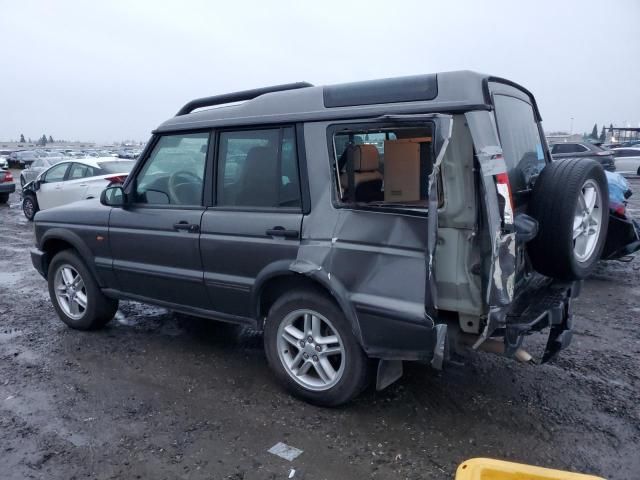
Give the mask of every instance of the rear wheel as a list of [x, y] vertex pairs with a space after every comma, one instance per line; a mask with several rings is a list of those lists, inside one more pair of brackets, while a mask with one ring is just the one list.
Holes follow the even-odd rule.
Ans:
[[369, 380], [368, 369], [368, 360], [355, 338], [343, 313], [331, 298], [310, 290], [300, 290], [283, 295], [272, 307], [266, 321], [264, 335], [265, 350], [269, 364], [280, 381], [295, 395], [311, 403], [324, 406], [336, 406], [347, 402], [359, 394], [366, 386]]
[[89, 330], [101, 328], [113, 318], [118, 308], [118, 302], [107, 297], [102, 293], [93, 276], [74, 250], [63, 250], [55, 255], [50, 264], [48, 272], [48, 285], [51, 300], [58, 315], [62, 321], [72, 328], [82, 330]]
[[37, 200], [34, 195], [30, 194], [26, 194], [23, 199], [22, 206], [23, 212], [26, 218], [30, 221], [32, 221], [39, 208]]
[[538, 235], [528, 244], [528, 253], [536, 270], [548, 276], [565, 280], [583, 279], [592, 271], [602, 252], [606, 238], [609, 214], [608, 189], [606, 177], [602, 168], [597, 162], [586, 159], [567, 159], [553, 162], [544, 168], [534, 187], [530, 207], [530, 214], [538, 221], [539, 227]]
[[7, 193], [0, 193], [0, 204], [3, 204], [7, 203], [9, 198], [9, 194]]

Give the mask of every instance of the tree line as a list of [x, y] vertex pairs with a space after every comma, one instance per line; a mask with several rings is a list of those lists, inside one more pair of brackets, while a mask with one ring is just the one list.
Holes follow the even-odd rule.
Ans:
[[[599, 135], [598, 132], [598, 127], [596, 122], [593, 127], [591, 134], [584, 133], [583, 136], [586, 139], [590, 139], [604, 143], [606, 140], [606, 132], [604, 124], [603, 124]], [[610, 124], [609, 129], [613, 128], [613, 124]]]
[[[47, 137], [44, 133], [42, 136], [38, 138], [35, 142], [38, 145], [44, 146], [48, 144], [49, 143], [55, 143], [55, 141], [51, 135]], [[34, 142], [31, 137], [30, 137], [26, 140], [24, 134], [20, 134], [20, 138], [19, 143], [34, 143]]]

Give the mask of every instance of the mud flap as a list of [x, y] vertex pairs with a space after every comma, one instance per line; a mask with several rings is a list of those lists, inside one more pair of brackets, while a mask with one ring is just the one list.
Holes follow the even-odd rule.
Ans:
[[631, 255], [640, 249], [640, 224], [627, 216], [623, 218], [610, 212], [609, 219], [609, 224], [605, 244], [602, 255], [602, 258], [606, 260], [623, 259]]

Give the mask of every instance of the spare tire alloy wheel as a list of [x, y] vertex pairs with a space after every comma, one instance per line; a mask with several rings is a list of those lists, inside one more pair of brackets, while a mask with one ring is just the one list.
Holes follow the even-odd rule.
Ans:
[[277, 343], [278, 355], [286, 372], [293, 380], [306, 389], [313, 391], [322, 391], [329, 390], [339, 382], [343, 374], [345, 365], [345, 348], [340, 335], [329, 319], [317, 312], [309, 309], [304, 309], [291, 312], [285, 316], [279, 326], [277, 334]]
[[527, 243], [527, 250], [534, 269], [547, 276], [563, 280], [578, 280], [586, 278], [594, 269], [601, 255], [606, 239], [609, 216], [608, 186], [606, 176], [601, 165], [591, 159], [565, 159], [554, 161], [546, 165], [535, 182], [529, 205], [529, 214], [538, 221], [538, 232], [535, 238]]
[[85, 284], [81, 276], [75, 268], [68, 264], [62, 264], [56, 271], [54, 279], [54, 285], [58, 304], [65, 315], [74, 320], [80, 320], [86, 312], [88, 299]]
[[573, 226], [574, 254], [578, 262], [585, 262], [591, 257], [597, 245], [601, 230], [603, 210], [602, 209], [602, 193], [597, 183], [593, 179], [588, 179], [583, 185], [581, 189], [582, 193], [578, 198]]

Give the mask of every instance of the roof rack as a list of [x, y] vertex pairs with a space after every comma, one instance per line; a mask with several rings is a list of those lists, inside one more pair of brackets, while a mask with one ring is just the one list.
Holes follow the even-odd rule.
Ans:
[[177, 112], [176, 117], [190, 113], [199, 108], [225, 104], [235, 102], [250, 100], [267, 93], [277, 92], [305, 88], [314, 86], [307, 82], [296, 82], [294, 83], [284, 84], [231, 93], [214, 96], [195, 99], [187, 103]]

